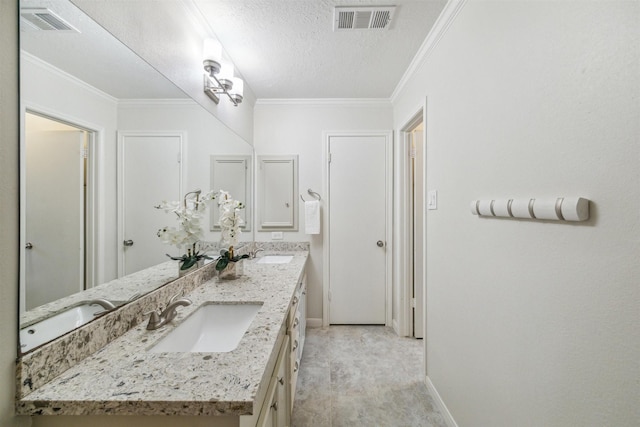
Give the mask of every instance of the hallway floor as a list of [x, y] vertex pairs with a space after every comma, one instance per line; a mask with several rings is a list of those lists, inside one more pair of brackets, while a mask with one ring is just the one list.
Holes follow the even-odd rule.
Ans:
[[326, 329], [308, 328], [296, 393], [291, 427], [447, 427], [424, 383], [423, 352], [423, 341], [399, 337], [389, 328], [381, 326], [332, 326]]

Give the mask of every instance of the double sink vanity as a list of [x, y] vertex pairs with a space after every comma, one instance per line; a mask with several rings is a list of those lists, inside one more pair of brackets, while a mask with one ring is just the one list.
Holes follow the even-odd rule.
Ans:
[[[172, 426], [189, 425], [186, 420], [194, 416], [206, 418], [206, 426], [285, 426], [289, 423], [304, 340], [306, 279], [305, 272], [308, 249], [268, 253], [258, 258], [244, 260], [244, 275], [234, 280], [220, 280], [216, 276], [213, 262], [192, 273], [174, 280], [152, 292], [109, 311], [83, 326], [25, 354], [18, 361], [18, 383], [17, 414], [34, 415], [34, 425], [46, 425], [45, 415], [75, 415], [70, 420], [103, 415], [128, 415], [112, 419], [120, 427], [141, 425], [141, 417], [162, 415]], [[166, 306], [173, 298], [181, 298], [174, 320], [156, 329], [147, 329], [150, 313]]]

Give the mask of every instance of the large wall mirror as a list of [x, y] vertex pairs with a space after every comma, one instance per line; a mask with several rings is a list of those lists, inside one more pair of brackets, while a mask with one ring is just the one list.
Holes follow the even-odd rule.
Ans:
[[[67, 0], [20, 0], [21, 14], [20, 46], [21, 50], [21, 253], [20, 302], [21, 330], [56, 314], [90, 294], [93, 300], [100, 296], [91, 290], [107, 288], [116, 279], [167, 262], [166, 253], [180, 255], [177, 248], [163, 244], [155, 233], [164, 225], [175, 226], [175, 217], [153, 207], [164, 200], [179, 200], [188, 192], [195, 189], [209, 190], [211, 184], [210, 157], [215, 156], [253, 157], [253, 147]], [[152, 289], [141, 285], [137, 290], [121, 294], [118, 303], [124, 303]], [[158, 277], [165, 281], [177, 278], [177, 269], [172, 269], [170, 275], [144, 278], [145, 284], [160, 285]], [[215, 227], [205, 224], [205, 242], [218, 242], [219, 235]], [[252, 191], [249, 187], [245, 206], [252, 211]], [[242, 241], [253, 241], [252, 233], [246, 229]]]

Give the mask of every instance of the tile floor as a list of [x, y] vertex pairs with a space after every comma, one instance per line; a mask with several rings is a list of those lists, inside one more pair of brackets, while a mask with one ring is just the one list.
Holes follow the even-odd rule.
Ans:
[[423, 341], [399, 337], [389, 328], [381, 326], [332, 326], [326, 329], [308, 328], [296, 393], [291, 423], [294, 427], [447, 427], [424, 383], [423, 354]]

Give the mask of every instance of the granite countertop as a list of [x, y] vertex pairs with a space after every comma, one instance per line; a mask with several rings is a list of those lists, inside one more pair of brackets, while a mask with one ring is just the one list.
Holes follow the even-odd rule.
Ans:
[[[285, 330], [286, 317], [294, 292], [303, 272], [308, 255], [306, 251], [289, 251], [294, 260], [287, 264], [259, 264], [257, 259], [244, 261], [244, 276], [234, 280], [220, 280], [215, 278], [205, 282], [186, 296], [193, 301], [190, 306], [178, 308], [178, 315], [172, 323], [154, 331], [146, 331], [146, 322], [137, 326], [49, 382], [18, 401], [17, 409], [20, 414], [94, 415], [105, 414], [140, 415], [244, 415], [252, 413], [258, 391], [267, 384], [271, 374], [266, 368], [276, 359], [278, 337]], [[147, 351], [176, 327], [184, 319], [206, 302], [219, 302], [264, 303], [236, 349], [226, 353], [152, 353]]]

